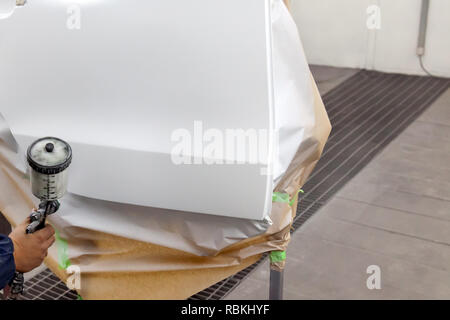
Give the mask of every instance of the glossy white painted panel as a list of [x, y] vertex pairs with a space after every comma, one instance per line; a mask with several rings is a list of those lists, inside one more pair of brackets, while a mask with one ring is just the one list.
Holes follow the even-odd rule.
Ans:
[[[250, 219], [262, 219], [271, 209], [272, 175], [261, 175], [261, 170], [269, 165], [270, 154], [256, 164], [210, 165], [174, 165], [170, 154], [175, 143], [170, 139], [175, 130], [185, 128], [194, 135], [194, 121], [202, 121], [204, 129], [260, 129], [271, 132], [274, 124], [271, 73], [270, 0], [146, 0], [120, 0], [72, 1], [30, 1], [23, 7], [16, 9], [13, 15], [0, 21], [0, 109], [22, 149], [35, 138], [50, 135], [59, 137], [71, 143], [74, 153], [68, 191], [79, 195], [110, 201]], [[67, 18], [78, 11], [70, 5], [79, 3], [80, 11], [80, 29], [67, 29]]]

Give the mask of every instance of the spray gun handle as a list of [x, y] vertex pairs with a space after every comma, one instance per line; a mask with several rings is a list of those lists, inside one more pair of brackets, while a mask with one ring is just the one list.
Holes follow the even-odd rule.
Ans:
[[47, 216], [54, 213], [58, 210], [60, 205], [59, 201], [55, 200], [51, 201], [42, 201], [39, 206], [39, 209], [32, 212], [30, 216], [30, 223], [26, 229], [26, 233], [29, 234], [33, 233], [45, 227], [46, 219]]
[[45, 227], [45, 213], [43, 210], [39, 209], [40, 210], [34, 211], [32, 212], [30, 216], [30, 224], [27, 226], [26, 231], [27, 234], [31, 234]]

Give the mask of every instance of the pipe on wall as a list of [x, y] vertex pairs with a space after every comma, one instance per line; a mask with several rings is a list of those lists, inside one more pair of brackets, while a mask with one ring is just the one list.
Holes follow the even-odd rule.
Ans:
[[425, 53], [426, 38], [427, 32], [428, 21], [429, 9], [430, 0], [422, 0], [421, 16], [420, 20], [419, 33], [418, 43], [417, 50], [417, 55], [422, 57]]

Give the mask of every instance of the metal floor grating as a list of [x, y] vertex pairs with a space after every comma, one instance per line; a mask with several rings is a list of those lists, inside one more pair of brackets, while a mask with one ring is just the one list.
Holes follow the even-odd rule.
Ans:
[[[386, 146], [395, 138], [438, 98], [445, 91], [450, 87], [450, 79], [390, 74], [371, 71], [360, 71], [326, 94], [323, 98], [333, 129], [322, 156], [314, 171], [303, 188], [305, 194], [301, 197], [293, 224], [293, 231], [299, 228], [325, 204], [328, 200], [364, 167]], [[255, 264], [232, 276], [191, 297], [192, 300], [217, 300], [223, 298], [240, 284], [267, 256], [267, 253]]]
[[56, 276], [48, 268], [26, 282], [24, 289], [24, 294], [20, 298], [20, 300], [78, 300], [78, 294], [74, 291], [69, 290], [65, 284]]
[[[303, 188], [305, 192], [301, 199], [293, 225], [294, 232], [323, 206], [330, 198], [364, 167], [388, 144], [396, 137], [436, 100], [450, 85], [450, 79], [389, 74], [370, 71], [360, 71], [326, 94], [323, 99], [333, 127], [332, 132], [321, 159], [313, 173]], [[77, 294], [69, 289], [48, 269], [26, 282], [24, 299], [77, 299]], [[190, 300], [217, 300], [223, 298], [234, 289], [260, 264], [268, 257], [266, 253], [259, 261], [236, 274], [192, 296]]]

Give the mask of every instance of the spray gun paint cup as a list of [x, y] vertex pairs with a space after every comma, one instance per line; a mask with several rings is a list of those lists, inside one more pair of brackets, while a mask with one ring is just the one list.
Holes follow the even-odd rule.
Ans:
[[62, 198], [66, 191], [68, 179], [68, 171], [66, 170], [70, 165], [72, 158], [72, 151], [70, 145], [64, 141], [60, 139], [52, 137], [46, 137], [36, 141], [28, 147], [27, 155], [27, 159], [31, 169], [31, 181], [32, 193], [41, 200], [53, 201]]

